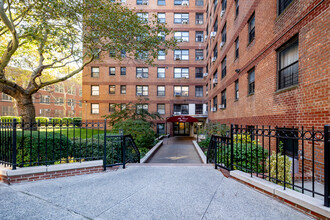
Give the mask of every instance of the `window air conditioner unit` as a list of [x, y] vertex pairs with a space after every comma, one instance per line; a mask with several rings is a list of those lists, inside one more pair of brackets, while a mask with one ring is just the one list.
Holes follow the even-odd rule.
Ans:
[[181, 59], [180, 55], [175, 55], [175, 60], [181, 60]]
[[175, 112], [172, 114], [177, 115], [181, 115], [181, 112]]
[[207, 77], [208, 75], [208, 73], [203, 73], [203, 77]]
[[143, 0], [142, 3], [142, 5], [148, 5], [148, 0]]
[[182, 78], [189, 79], [189, 76], [186, 76]]
[[203, 56], [199, 56], [198, 55], [197, 60], [203, 60], [205, 58]]
[[222, 10], [220, 14], [220, 18], [221, 16], [222, 18], [225, 13], [225, 10]]
[[142, 93], [137, 93], [137, 96], [142, 96]]
[[213, 80], [213, 84], [217, 84], [218, 82], [218, 78], [214, 78]]
[[199, 24], [203, 24], [204, 23], [203, 20], [199, 20], [198, 23]]
[[215, 62], [217, 58], [216, 57], [212, 57], [211, 61], [214, 62]]
[[142, 79], [143, 77], [140, 75], [137, 76], [138, 79]]
[[221, 42], [220, 45], [221, 49], [225, 44], [225, 42]]
[[216, 36], [217, 32], [211, 32], [210, 35], [210, 37], [214, 38]]
[[216, 107], [212, 107], [211, 110], [212, 112], [216, 112]]
[[208, 91], [206, 91], [206, 95], [208, 95]]
[[205, 34], [205, 41], [208, 37], [207, 34], [206, 36]]
[[220, 104], [219, 107], [219, 109], [225, 109], [225, 105], [224, 104]]
[[208, 115], [208, 111], [204, 111], [204, 115]]
[[189, 1], [182, 1], [182, 6], [189, 6]]
[[182, 24], [188, 24], [188, 20], [187, 19], [183, 19], [182, 22]]

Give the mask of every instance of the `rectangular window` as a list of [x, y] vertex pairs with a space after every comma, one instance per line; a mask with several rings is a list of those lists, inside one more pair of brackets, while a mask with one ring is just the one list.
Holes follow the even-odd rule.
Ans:
[[126, 109], [126, 104], [122, 103], [120, 106], [121, 110], [122, 111]]
[[126, 75], [126, 67], [121, 67], [120, 71], [121, 75]]
[[249, 41], [250, 44], [254, 39], [255, 37], [255, 17], [254, 13], [250, 19], [249, 18], [248, 25]]
[[[213, 89], [218, 83], [218, 72], [216, 71], [213, 75]], [[211, 87], [211, 84], [210, 85]]]
[[136, 108], [138, 114], [141, 113], [141, 110], [146, 111], [148, 111], [148, 104], [138, 104], [137, 103]]
[[222, 11], [226, 11], [227, 4], [227, 0], [222, 0]]
[[282, 149], [284, 154], [290, 156], [290, 157], [298, 159], [298, 144], [299, 142], [298, 141], [299, 137], [298, 130], [293, 128], [277, 128], [276, 131], [276, 136], [278, 140], [277, 142], [278, 144], [282, 143]]
[[186, 50], [174, 50], [174, 60], [189, 60], [189, 51], [188, 49]]
[[255, 70], [253, 69], [249, 71], [248, 74], [248, 94], [254, 94], [255, 90]]
[[165, 13], [159, 13], [157, 14], [158, 22], [159, 23], [166, 23], [165, 17]]
[[116, 86], [114, 85], [109, 85], [109, 94], [115, 94]]
[[7, 101], [11, 102], [12, 101], [12, 97], [4, 93], [2, 93], [2, 99], [3, 101]]
[[189, 22], [189, 13], [174, 13], [174, 24], [188, 24]]
[[239, 0], [235, 0], [235, 16], [236, 18], [239, 14]]
[[148, 0], [137, 0], [136, 3], [138, 5], [148, 5]]
[[63, 84], [55, 84], [55, 92], [58, 93], [64, 93], [64, 88]]
[[195, 70], [195, 78], [203, 78], [203, 67], [196, 67]]
[[195, 36], [195, 41], [198, 42], [203, 42], [204, 40], [203, 31], [196, 31]]
[[120, 88], [121, 94], [126, 94], [126, 85], [121, 85]]
[[198, 114], [203, 114], [203, 104], [195, 104], [195, 112], [196, 116]]
[[279, 62], [278, 69], [278, 89], [281, 89], [289, 87], [298, 84], [298, 62], [299, 58], [298, 47], [298, 40], [297, 38], [293, 38], [293, 40], [291, 40], [282, 47], [278, 52], [278, 64]]
[[158, 53], [158, 60], [165, 60], [165, 55], [166, 57], [165, 50], [159, 50]]
[[50, 109], [40, 109], [40, 116], [45, 117], [50, 117]]
[[213, 56], [216, 60], [218, 53], [218, 51], [217, 44], [216, 44], [213, 50]]
[[99, 114], [99, 104], [92, 103], [91, 106], [91, 114]]
[[204, 13], [196, 13], [196, 18], [195, 16], [196, 22], [196, 24], [203, 24], [204, 23], [203, 14]]
[[239, 39], [237, 36], [237, 39], [235, 41], [235, 58], [236, 60], [239, 56]]
[[225, 56], [221, 63], [221, 76], [223, 79], [226, 75], [226, 58]]
[[126, 50], [122, 49], [124, 50], [121, 50], [121, 57], [124, 58], [126, 57]]
[[116, 51], [114, 50], [110, 50], [109, 53], [110, 58], [111, 57], [115, 57], [116, 55]]
[[189, 86], [174, 86], [174, 96], [178, 96], [187, 97], [189, 96]]
[[157, 86], [157, 96], [165, 96], [165, 86]]
[[202, 49], [196, 49], [195, 52], [195, 59], [196, 61], [200, 61], [204, 60], [203, 51]]
[[67, 101], [68, 106], [74, 106], [75, 105], [75, 101], [72, 99], [68, 99], [68, 103]]
[[94, 85], [94, 87], [92, 84], [91, 89], [91, 95], [94, 96], [99, 96], [99, 86], [98, 85]]
[[165, 113], [165, 104], [157, 104], [157, 111], [160, 115], [164, 115]]
[[213, 31], [216, 32], [218, 31], [218, 20], [216, 17], [216, 20], [214, 24]]
[[221, 94], [221, 104], [225, 109], [226, 107], [226, 89], [222, 91]]
[[189, 68], [174, 68], [174, 78], [189, 78]]
[[239, 82], [237, 79], [235, 82], [235, 100], [238, 100], [239, 98]]
[[[40, 98], [40, 104], [50, 104], [50, 96], [45, 95], [41, 95]], [[55, 98], [55, 105], [60, 105], [62, 104], [57, 104], [57, 98]], [[63, 97], [62, 100], [63, 102]]]
[[189, 114], [189, 105], [187, 104], [174, 104], [174, 114], [180, 114], [178, 115], [183, 114]]
[[166, 134], [165, 133], [165, 123], [157, 123], [157, 134], [158, 136]]
[[293, 1], [291, 0], [278, 0], [278, 15], [280, 15], [288, 6]]
[[226, 24], [225, 24], [221, 32], [221, 36], [222, 42], [221, 43], [221, 47], [223, 47], [223, 46], [226, 42]]
[[148, 13], [144, 12], [139, 12], [135, 14], [140, 18], [142, 22], [147, 23], [148, 21]]
[[204, 4], [204, 0], [196, 0], [195, 3], [196, 6], [203, 6]]
[[109, 104], [109, 112], [113, 113], [113, 111], [114, 113], [116, 109], [115, 108], [115, 104]]
[[166, 5], [166, 1], [164, 0], [157, 0], [157, 4], [162, 6], [165, 5]]
[[14, 114], [14, 108], [11, 106], [2, 106], [2, 115], [5, 116], [13, 116]]
[[174, 38], [179, 42], [189, 42], [189, 32], [187, 31], [178, 31], [174, 33]]
[[136, 68], [136, 77], [139, 78], [148, 78], [148, 68]]
[[217, 97], [216, 95], [213, 99], [213, 111], [217, 111], [217, 106], [218, 108], [217, 104], [218, 106], [217, 101]]
[[[161, 41], [165, 41], [165, 36], [166, 38], [165, 32], [159, 32], [158, 35], [159, 40]], [[164, 49], [164, 53], [165, 55], [165, 51]]]
[[198, 97], [203, 97], [203, 86], [195, 86], [195, 96]]
[[165, 78], [165, 68], [163, 67], [158, 67], [157, 70], [157, 78]]
[[136, 95], [139, 96], [148, 96], [148, 86], [136, 86]]
[[63, 106], [64, 102], [64, 98], [62, 97], [56, 97], [55, 100], [55, 105], [62, 106]]
[[215, 12], [218, 4], [218, 0], [214, 0], [214, 7], [213, 5], [214, 9], [214, 13]]
[[99, 67], [92, 67], [91, 70], [91, 77], [98, 78], [99, 76]]
[[109, 67], [109, 75], [113, 76], [114, 74], [115, 76], [115, 67]]

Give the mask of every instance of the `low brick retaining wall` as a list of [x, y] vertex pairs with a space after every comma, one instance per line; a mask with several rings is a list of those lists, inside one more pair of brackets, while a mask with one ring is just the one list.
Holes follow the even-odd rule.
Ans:
[[103, 170], [103, 161], [99, 160], [100, 161], [93, 161], [78, 163], [63, 164], [46, 166], [19, 168], [17, 170], [5, 169], [7, 168], [0, 169], [0, 182], [3, 182], [7, 184], [11, 184], [25, 182], [41, 180], [58, 178], [72, 176], [102, 172]]

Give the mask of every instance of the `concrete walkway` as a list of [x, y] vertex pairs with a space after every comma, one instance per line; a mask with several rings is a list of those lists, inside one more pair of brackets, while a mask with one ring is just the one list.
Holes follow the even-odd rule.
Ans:
[[144, 166], [129, 166], [125, 169], [94, 174], [19, 184], [8, 186], [0, 183], [0, 219], [71, 219], [112, 219], [119, 220], [123, 219], [150, 220], [162, 219], [169, 220], [184, 219], [191, 220], [212, 219], [296, 219], [310, 219], [301, 213], [230, 178], [226, 178], [218, 171], [209, 166], [187, 166], [183, 164], [179, 166], [158, 166], [150, 164], [144, 164]]
[[163, 140], [163, 144], [160, 148], [148, 162], [149, 163], [202, 163], [192, 143], [193, 138], [189, 137], [171, 137], [169, 138], [164, 138]]

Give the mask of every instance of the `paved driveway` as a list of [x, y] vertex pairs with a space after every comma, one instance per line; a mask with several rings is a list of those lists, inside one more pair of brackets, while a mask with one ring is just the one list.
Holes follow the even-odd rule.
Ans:
[[209, 166], [168, 166], [164, 165], [158, 166], [143, 165], [145, 166], [128, 166], [126, 170], [121, 169], [94, 174], [19, 184], [8, 186], [0, 183], [0, 219], [7, 219], [113, 219], [117, 220], [124, 219], [138, 219], [145, 220], [166, 219], [170, 220], [181, 219], [193, 220], [210, 219], [308, 219], [308, 217], [297, 211], [247, 187], [231, 179], [226, 178], [218, 171]]
[[148, 163], [198, 163], [202, 163], [192, 143], [193, 138], [189, 137], [172, 137], [168, 138], [164, 138], [163, 140], [163, 144], [160, 148], [153, 156], [151, 159], [149, 159]]

